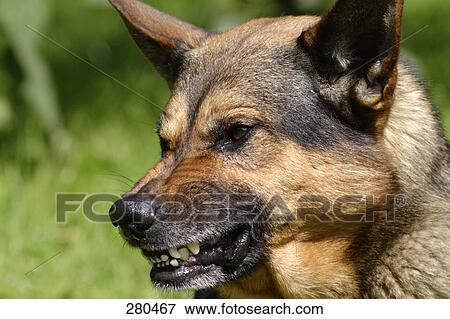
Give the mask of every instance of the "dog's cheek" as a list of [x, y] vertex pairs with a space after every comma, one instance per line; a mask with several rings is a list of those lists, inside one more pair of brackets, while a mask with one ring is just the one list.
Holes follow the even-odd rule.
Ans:
[[269, 248], [267, 266], [277, 288], [281, 295], [286, 298], [341, 298], [345, 297], [349, 298], [357, 295], [357, 289], [356, 274], [354, 266], [346, 255], [346, 251], [350, 243], [350, 240], [323, 240], [325, 241], [310, 242], [292, 241], [280, 246]]
[[[386, 195], [395, 192], [395, 180], [392, 172], [384, 159], [379, 156], [379, 151], [371, 149], [352, 151], [350, 146], [339, 146], [334, 149], [322, 150], [314, 150], [302, 148], [293, 142], [286, 141], [272, 148], [271, 155], [271, 163], [261, 166], [258, 170], [236, 172], [236, 176], [245, 176], [245, 181], [249, 186], [264, 202], [273, 204], [275, 217], [280, 214], [296, 217], [302, 195], [312, 195], [320, 197], [331, 206], [337, 199], [347, 195], [364, 195], [373, 196], [375, 200], [383, 201]], [[278, 196], [282, 201], [275, 201]]]
[[288, 143], [281, 143], [277, 141], [279, 143], [262, 143], [260, 147], [254, 146], [251, 158], [254, 163], [254, 169], [248, 169], [237, 166], [230, 169], [229, 174], [229, 179], [246, 185], [260, 200], [267, 209], [274, 208], [272, 213], [279, 214], [295, 214], [295, 209], [298, 198], [299, 191], [301, 191], [304, 178], [305, 166], [302, 162], [302, 156], [295, 147], [293, 147]]

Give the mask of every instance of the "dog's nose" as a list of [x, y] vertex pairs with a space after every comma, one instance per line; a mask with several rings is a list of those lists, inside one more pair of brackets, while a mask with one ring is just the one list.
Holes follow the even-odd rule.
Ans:
[[116, 227], [120, 226], [123, 230], [132, 234], [136, 237], [142, 238], [146, 229], [147, 229], [152, 225], [155, 220], [155, 216], [152, 207], [152, 197], [146, 194], [141, 194], [137, 193], [123, 198], [115, 202], [110, 209], [109, 214], [112, 224]]

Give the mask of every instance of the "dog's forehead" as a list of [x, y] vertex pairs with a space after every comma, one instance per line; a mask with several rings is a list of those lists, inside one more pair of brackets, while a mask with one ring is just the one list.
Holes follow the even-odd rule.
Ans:
[[222, 33], [214, 34], [208, 38], [200, 49], [205, 48], [210, 49], [214, 47], [221, 50], [237, 42], [244, 46], [256, 45], [261, 46], [268, 44], [280, 43], [293, 40], [299, 37], [302, 32], [310, 28], [320, 20], [320, 17], [310, 16], [287, 16], [289, 17], [266, 18], [255, 19]]
[[263, 18], [250, 21], [223, 33], [213, 34], [207, 38], [201, 46], [186, 53], [185, 62], [185, 72], [181, 75], [185, 77], [187, 81], [191, 80], [193, 76], [201, 75], [205, 78], [204, 73], [212, 73], [213, 68], [219, 76], [231, 73], [235, 74], [237, 70], [244, 69], [255, 65], [264, 63], [264, 57], [269, 57], [271, 53], [280, 48], [296, 45], [298, 37], [306, 30], [319, 21], [320, 17], [304, 16], [299, 17]]
[[[242, 106], [258, 105], [259, 101], [251, 98], [264, 98], [258, 91], [270, 88], [271, 92], [276, 92], [276, 86], [281, 86], [285, 84], [277, 78], [276, 68], [280, 69], [281, 56], [293, 50], [297, 44], [297, 40], [301, 33], [319, 21], [318, 17], [307, 16], [295, 17], [267, 18], [253, 20], [223, 33], [211, 35], [201, 47], [192, 50], [186, 53], [183, 71], [174, 88], [173, 95], [161, 120], [161, 131], [166, 139], [173, 140], [180, 140], [184, 133], [199, 121], [207, 128], [207, 120], [222, 116], [231, 109]], [[289, 78], [289, 73], [284, 74]]]

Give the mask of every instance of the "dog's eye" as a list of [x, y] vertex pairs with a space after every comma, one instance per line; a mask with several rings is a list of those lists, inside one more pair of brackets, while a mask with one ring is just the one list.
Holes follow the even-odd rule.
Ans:
[[240, 124], [238, 124], [231, 127], [227, 130], [226, 135], [228, 142], [239, 142], [245, 139], [253, 127], [251, 126]]

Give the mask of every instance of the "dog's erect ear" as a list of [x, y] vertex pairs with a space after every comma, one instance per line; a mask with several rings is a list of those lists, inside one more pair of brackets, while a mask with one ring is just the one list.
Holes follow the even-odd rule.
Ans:
[[208, 36], [207, 32], [190, 24], [180, 21], [173, 17], [158, 11], [147, 5], [137, 0], [109, 0], [114, 7], [118, 10], [131, 34], [140, 48], [166, 80], [171, 88], [176, 80], [181, 68], [183, 56], [185, 52], [200, 45], [203, 40]]
[[[338, 0], [333, 9], [317, 24], [302, 34], [300, 42], [310, 54], [311, 58], [324, 82], [324, 93], [330, 100], [340, 104], [344, 112], [357, 113], [373, 119], [378, 118], [380, 114], [386, 114], [392, 103], [397, 79], [397, 67], [401, 38], [401, 19], [403, 8], [403, 0]], [[374, 125], [379, 126], [384, 121], [377, 121]], [[344, 98], [347, 109], [341, 105]]]

